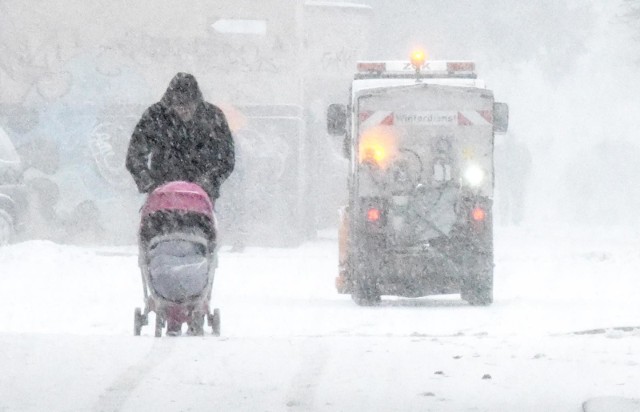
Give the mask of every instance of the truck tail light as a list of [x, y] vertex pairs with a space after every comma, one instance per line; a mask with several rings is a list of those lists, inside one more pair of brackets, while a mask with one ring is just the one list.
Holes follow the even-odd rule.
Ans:
[[480, 207], [476, 207], [472, 209], [471, 214], [472, 219], [476, 222], [483, 222], [486, 218], [486, 214], [485, 210]]
[[363, 198], [358, 215], [358, 221], [360, 221], [364, 230], [373, 233], [383, 232], [386, 227], [387, 223], [387, 215], [388, 209], [387, 205], [388, 199], [374, 197], [376, 198]]
[[366, 216], [368, 221], [371, 222], [378, 222], [382, 216], [382, 212], [377, 208], [369, 208]]

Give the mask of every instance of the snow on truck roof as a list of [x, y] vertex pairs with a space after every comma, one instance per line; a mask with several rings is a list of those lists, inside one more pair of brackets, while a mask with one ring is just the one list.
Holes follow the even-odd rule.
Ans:
[[[410, 61], [361, 61], [357, 63], [357, 71], [356, 78], [380, 78], [389, 77], [394, 78], [407, 77], [411, 77], [415, 78], [416, 74], [415, 68]], [[446, 61], [424, 61], [420, 68], [420, 76], [423, 78], [476, 78], [475, 65], [474, 61], [458, 60], [448, 60]]]
[[[357, 63], [357, 72], [354, 77], [353, 94], [363, 90], [378, 88], [415, 85], [417, 80], [415, 67], [408, 61], [362, 61]], [[478, 79], [475, 70], [475, 65], [474, 61], [458, 60], [450, 60], [448, 61], [425, 61], [420, 70], [420, 81], [424, 83], [465, 87], [485, 88], [485, 82]]]

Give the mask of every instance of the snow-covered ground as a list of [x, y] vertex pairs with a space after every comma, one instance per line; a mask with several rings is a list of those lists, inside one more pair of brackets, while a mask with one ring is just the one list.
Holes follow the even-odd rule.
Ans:
[[640, 327], [640, 238], [628, 231], [606, 229], [537, 231], [518, 228], [497, 228], [495, 302], [491, 307], [470, 307], [456, 296], [418, 299], [385, 298], [381, 307], [357, 307], [348, 296], [337, 295], [333, 286], [337, 259], [337, 242], [332, 233], [295, 249], [250, 249], [237, 255], [223, 250], [214, 288], [214, 301], [222, 311], [222, 337], [154, 338], [151, 326], [145, 328], [141, 337], [132, 336], [133, 308], [142, 305], [142, 292], [135, 247], [112, 248], [64, 246], [38, 240], [0, 248], [0, 411], [203, 411], [579, 411], [583, 400], [598, 396], [640, 396], [640, 329], [615, 327]]

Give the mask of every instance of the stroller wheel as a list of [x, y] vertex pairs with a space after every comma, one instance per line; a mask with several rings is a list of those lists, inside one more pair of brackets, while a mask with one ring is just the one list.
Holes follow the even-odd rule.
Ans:
[[218, 308], [214, 309], [213, 314], [209, 314], [207, 317], [208, 323], [212, 328], [212, 332], [214, 336], [220, 336], [220, 325], [221, 321], [220, 316], [220, 311]]
[[140, 308], [135, 308], [134, 313], [134, 336], [140, 336], [142, 327], [144, 323], [144, 318], [143, 320], [142, 312]]
[[164, 319], [160, 315], [156, 313], [155, 330], [155, 337], [161, 337], [162, 335], [162, 331], [164, 327]]

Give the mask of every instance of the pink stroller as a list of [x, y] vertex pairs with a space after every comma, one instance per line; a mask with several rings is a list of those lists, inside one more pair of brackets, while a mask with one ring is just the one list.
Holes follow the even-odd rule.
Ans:
[[163, 328], [167, 327], [167, 334], [180, 335], [183, 323], [187, 322], [189, 335], [203, 335], [205, 318], [217, 337], [220, 333], [220, 314], [219, 309], [210, 310], [211, 293], [215, 270], [217, 266], [216, 239], [216, 222], [212, 204], [206, 192], [197, 184], [179, 181], [165, 184], [154, 190], [148, 197], [143, 207], [139, 232], [139, 266], [141, 270], [145, 304], [144, 311], [136, 307], [134, 314], [134, 335], [139, 336], [143, 326], [148, 324], [148, 312], [155, 312], [155, 337], [161, 337]]

